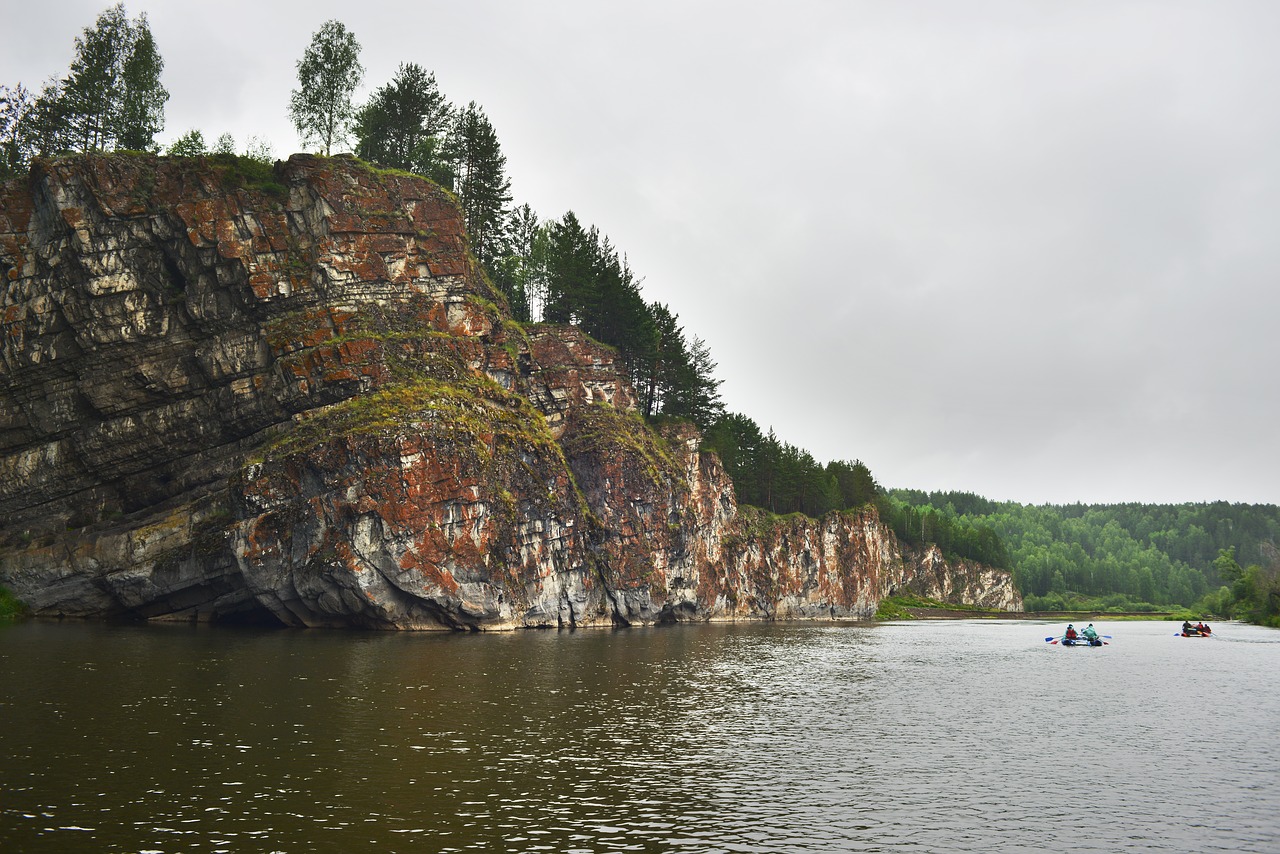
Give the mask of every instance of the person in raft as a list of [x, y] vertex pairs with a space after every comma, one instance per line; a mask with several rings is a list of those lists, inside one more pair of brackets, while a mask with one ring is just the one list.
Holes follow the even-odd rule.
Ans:
[[1183, 634], [1188, 635], [1194, 633], [1195, 629], [1189, 621], [1184, 621], [1182, 629]]
[[1202, 634], [1207, 635], [1211, 633], [1210, 627], [1206, 624], [1202, 622], [1197, 623], [1196, 630]]
[[1081, 633], [1084, 638], [1092, 644], [1095, 644], [1099, 637], [1092, 623], [1091, 623], [1083, 629]]
[[1064, 635], [1064, 640], [1073, 641], [1079, 638], [1079, 636], [1073, 625], [1069, 624]]

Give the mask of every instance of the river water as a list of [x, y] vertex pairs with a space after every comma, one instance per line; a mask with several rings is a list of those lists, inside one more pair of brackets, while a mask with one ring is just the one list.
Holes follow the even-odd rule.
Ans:
[[1280, 852], [1280, 632], [1225, 622], [1213, 639], [1183, 639], [1165, 622], [1099, 622], [1109, 646], [1067, 649], [1044, 642], [1062, 626], [1013, 620], [892, 623], [877, 625], [788, 624], [708, 625], [623, 630], [450, 636], [39, 622], [0, 625], [0, 852], [356, 851], [655, 852], [1139, 852]]

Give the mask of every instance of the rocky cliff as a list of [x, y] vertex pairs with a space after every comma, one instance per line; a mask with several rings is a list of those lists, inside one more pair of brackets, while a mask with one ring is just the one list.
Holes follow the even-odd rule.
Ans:
[[28, 178], [0, 186], [0, 281], [4, 282], [0, 429], [0, 581], [37, 614], [273, 622], [287, 625], [430, 629], [619, 625], [679, 620], [867, 617], [893, 589], [1013, 611], [1021, 605], [1006, 573], [946, 564], [936, 552], [907, 557], [873, 511], [778, 519], [735, 505], [732, 485], [691, 426], [670, 426], [656, 433], [634, 412], [633, 391], [613, 366], [614, 353], [570, 328], [515, 324], [469, 254], [456, 201], [431, 182], [349, 160], [296, 156], [267, 173], [238, 160], [112, 155], [40, 161]]

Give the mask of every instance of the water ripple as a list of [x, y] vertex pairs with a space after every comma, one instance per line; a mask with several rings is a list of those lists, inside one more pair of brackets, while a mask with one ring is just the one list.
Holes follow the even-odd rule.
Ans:
[[1116, 638], [1106, 648], [1069, 650], [1043, 643], [1046, 627], [1032, 622], [963, 622], [859, 626], [687, 626], [657, 630], [450, 637], [35, 624], [0, 627], [0, 661], [9, 677], [0, 688], [0, 850], [31, 851], [389, 850], [611, 852], [1041, 851], [1062, 846], [1078, 852], [1280, 851], [1278, 758], [1272, 734], [1280, 720], [1280, 633], [1227, 623], [1213, 642], [1186, 644], [1161, 623], [1116, 623], [1102, 629]]

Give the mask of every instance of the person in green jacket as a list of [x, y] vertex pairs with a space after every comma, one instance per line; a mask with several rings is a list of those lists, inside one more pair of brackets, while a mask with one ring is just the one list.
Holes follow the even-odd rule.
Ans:
[[1094, 628], [1092, 622], [1082, 630], [1081, 635], [1091, 644], [1095, 645], [1100, 637]]

